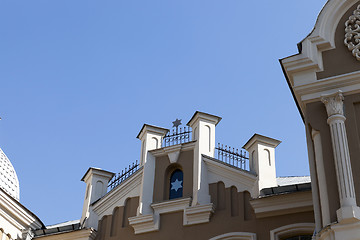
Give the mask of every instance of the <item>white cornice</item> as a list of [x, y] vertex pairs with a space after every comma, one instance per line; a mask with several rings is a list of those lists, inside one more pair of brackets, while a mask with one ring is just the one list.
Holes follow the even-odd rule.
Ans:
[[210, 157], [203, 155], [203, 159], [207, 165], [209, 174], [208, 179], [209, 177], [209, 184], [218, 182], [219, 181], [223, 181], [226, 187], [236, 186], [239, 191], [243, 191], [247, 190], [247, 191], [251, 192], [256, 183], [257, 177], [253, 174], [237, 168], [228, 166], [226, 164], [220, 163]]
[[275, 148], [282, 142], [278, 140], [258, 134], [255, 133], [247, 142], [247, 143], [244, 144], [243, 148], [248, 151], [252, 146], [253, 145], [258, 142], [262, 144], [264, 144], [273, 148]]
[[84, 229], [67, 232], [62, 232], [49, 235], [40, 236], [33, 238], [36, 240], [36, 239], [43, 240], [75, 240], [73, 239], [91, 240], [95, 239], [96, 235], [96, 231], [90, 228], [91, 229]]
[[159, 230], [159, 226], [155, 222], [160, 221], [155, 219], [154, 220], [154, 215], [152, 214], [148, 215], [141, 215], [133, 217], [128, 217], [129, 223], [134, 229], [135, 234], [139, 234], [149, 232], [157, 231]]
[[276, 195], [264, 197], [252, 200], [250, 202], [255, 212], [257, 218], [267, 217], [280, 215], [294, 213], [304, 212], [313, 210], [313, 205], [311, 191], [306, 191], [302, 192], [288, 193]]
[[149, 151], [153, 156], [158, 157], [164, 156], [174, 152], [181, 151], [189, 151], [194, 149], [196, 141], [192, 141], [190, 142], [184, 143], [161, 148]]
[[147, 134], [145, 133], [149, 133], [162, 136], [162, 137], [166, 135], [167, 132], [169, 132], [169, 129], [167, 129], [159, 127], [146, 124], [145, 123], [137, 136], [137, 138], [141, 140]]
[[336, 28], [341, 18], [350, 7], [355, 4], [359, 0], [329, 0], [326, 4], [320, 13], [318, 17], [317, 21], [313, 30], [301, 43], [302, 45], [302, 49], [301, 53], [284, 59], [282, 61], [283, 65], [290, 76], [296, 73], [301, 71], [305, 71], [313, 68], [317, 71], [323, 70], [322, 60], [322, 56], [321, 52], [327, 50], [331, 49], [335, 47], [334, 41]]
[[108, 179], [111, 179], [114, 175], [114, 173], [104, 170], [103, 170], [99, 168], [90, 167], [84, 175], [81, 180], [82, 181], [87, 182], [90, 177], [94, 175]]
[[196, 111], [192, 117], [187, 124], [189, 126], [193, 126], [196, 122], [201, 121], [203, 121], [211, 123], [215, 125], [215, 126], [220, 122], [222, 118], [214, 115], [202, 112]]
[[294, 89], [297, 95], [301, 96], [301, 101], [306, 103], [315, 101], [319, 101], [322, 95], [327, 95], [339, 90], [341, 90], [344, 95], [360, 92], [360, 70], [355, 72], [349, 73], [327, 78], [319, 80], [313, 83], [306, 84], [294, 87]]
[[189, 207], [191, 202], [191, 198], [184, 198], [182, 199], [177, 199], [156, 203], [151, 204], [151, 206], [154, 210], [155, 214], [171, 213], [172, 212], [182, 211], [186, 209], [185, 208]]
[[31, 214], [24, 207], [11, 197], [4, 193], [5, 192], [0, 191], [0, 204], [1, 208], [0, 215], [2, 216], [10, 222], [20, 230], [26, 229], [27, 228], [38, 229], [42, 227], [43, 227], [42, 223], [40, 222]]
[[198, 205], [186, 208], [184, 212], [184, 225], [193, 225], [197, 224], [206, 223], [210, 221], [211, 214], [215, 211], [214, 205], [211, 202], [210, 204], [200, 205]]
[[[143, 171], [143, 168], [141, 168], [122, 183], [118, 186], [116, 187], [106, 195], [98, 201], [93, 204], [93, 209], [95, 213], [99, 216], [100, 216], [109, 209], [113, 209], [120, 198], [135, 197], [127, 195], [133, 190], [137, 188], [140, 188]], [[139, 190], [137, 196], [139, 196], [140, 192]]]
[[158, 231], [160, 228], [160, 222], [161, 214], [168, 213], [179, 212], [183, 211], [183, 225], [186, 226], [204, 223], [206, 223], [210, 221], [211, 214], [214, 212], [214, 207], [212, 203], [203, 205], [199, 205], [191, 207], [191, 198], [184, 198], [180, 199], [175, 199], [157, 203], [150, 204], [154, 210], [153, 214], [144, 215], [140, 215], [133, 217], [128, 218], [130, 225], [134, 228], [135, 234], [139, 234], [149, 232]]

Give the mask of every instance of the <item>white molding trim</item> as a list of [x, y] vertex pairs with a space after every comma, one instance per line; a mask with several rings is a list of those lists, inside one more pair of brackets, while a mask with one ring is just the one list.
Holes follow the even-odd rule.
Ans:
[[334, 41], [336, 28], [341, 18], [349, 8], [357, 2], [357, 0], [333, 0], [327, 2], [322, 10], [319, 15], [317, 21], [313, 30], [302, 42], [302, 53], [283, 59], [283, 63], [288, 73], [293, 74], [301, 71], [305, 71], [311, 69], [315, 69], [319, 71], [323, 70], [322, 56], [321, 52], [327, 50], [335, 48], [335, 43]]
[[159, 229], [159, 225], [156, 224], [157, 221], [158, 220], [153, 217], [155, 216], [151, 214], [149, 215], [141, 215], [133, 217], [129, 217], [128, 220], [129, 220], [129, 224], [134, 228], [135, 234], [139, 234], [149, 232], [158, 231]]
[[155, 203], [150, 206], [154, 209], [154, 218], [158, 220], [159, 220], [159, 221], [155, 222], [156, 225], [159, 229], [160, 225], [160, 218], [160, 214], [167, 213], [169, 213], [183, 211], [183, 224], [186, 225], [186, 208], [190, 207], [191, 202], [191, 198], [186, 198], [182, 199], [178, 199], [170, 200], [158, 203]]
[[156, 203], [151, 204], [151, 206], [154, 210], [155, 214], [159, 214], [175, 212], [182, 211], [189, 207], [191, 203], [191, 198], [184, 198], [182, 199], [177, 199]]
[[143, 168], [141, 168], [122, 183], [111, 191], [106, 194], [103, 198], [96, 202], [92, 206], [94, 211], [99, 217], [100, 220], [102, 216], [112, 214], [113, 209], [118, 206], [123, 206], [126, 199], [130, 197], [136, 197], [140, 195], [140, 188], [142, 177], [143, 172]]
[[360, 92], [360, 71], [355, 71], [357, 72], [348, 73], [319, 80], [313, 83], [305, 84], [298, 86], [294, 87], [295, 92], [300, 96], [302, 101], [307, 103], [310, 102], [319, 101], [322, 95], [327, 95], [339, 90], [340, 90], [347, 95]]
[[250, 201], [251, 204], [254, 209], [257, 218], [260, 218], [280, 215], [294, 213], [304, 212], [313, 210], [312, 194], [311, 191], [305, 191], [303, 192], [299, 192], [283, 194], [276, 195], [258, 198]]
[[[303, 101], [313, 101], [319, 98], [319, 94], [313, 91], [321, 91], [320, 95], [328, 93], [325, 91], [331, 91], [330, 86], [331, 83], [336, 85], [332, 85], [332, 90], [337, 87], [341, 89], [344, 93], [354, 90], [354, 86], [358, 91], [360, 87], [358, 80], [353, 79], [351, 83], [346, 83], [342, 86], [339, 80], [322, 79], [320, 80], [317, 79], [316, 72], [322, 71], [324, 69], [323, 65], [322, 52], [328, 50], [335, 48], [334, 38], [337, 26], [340, 20], [349, 8], [358, 2], [358, 0], [332, 0], [327, 2], [319, 15], [313, 31], [301, 42], [302, 48], [301, 53], [282, 59], [281, 63], [285, 70], [290, 86], [294, 91], [295, 98], [304, 114], [306, 106]], [[348, 87], [352, 84], [352, 88]]]
[[6, 193], [0, 190], [0, 207], [1, 205], [0, 214], [0, 219], [2, 218], [6, 220], [11, 228], [6, 230], [6, 226], [2, 226], [7, 234], [11, 234], [12, 237], [16, 236], [21, 233], [21, 231], [29, 228], [34, 229], [39, 229], [44, 225], [40, 222], [25, 208], [16, 200], [12, 197]]
[[94, 240], [96, 236], [96, 231], [93, 231], [95, 230], [91, 228], [89, 229], [83, 229], [67, 232], [62, 232], [49, 235], [39, 236], [34, 237], [37, 239], [46, 240], [75, 240], [73, 239], [80, 240]]
[[215, 183], [221, 181], [224, 183], [226, 188], [233, 186], [237, 188], [238, 192], [247, 191], [252, 193], [255, 186], [256, 186], [257, 176], [249, 172], [231, 167], [225, 164], [217, 162], [210, 157], [203, 155], [202, 159], [204, 160], [207, 165], [208, 173], [208, 184]]
[[190, 208], [191, 198], [185, 198], [183, 199], [177, 199], [156, 203], [151, 204], [151, 206], [154, 210], [154, 214], [145, 215], [141, 215], [133, 217], [129, 217], [129, 221], [130, 225], [134, 228], [135, 234], [139, 234], [148, 232], [157, 231], [160, 229], [160, 222], [161, 214], [168, 213], [178, 212], [183, 211], [183, 225], [185, 226], [197, 224], [206, 223], [210, 221], [211, 214], [214, 212], [214, 208], [213, 204], [199, 205]]
[[270, 240], [279, 240], [283, 237], [285, 237], [291, 234], [313, 234], [315, 228], [315, 224], [313, 223], [295, 223], [297, 224], [292, 224], [283, 226], [272, 230], [270, 232]]
[[243, 232], [229, 232], [231, 233], [226, 233], [212, 238], [208, 240], [256, 240], [256, 235], [255, 233]]
[[214, 206], [211, 202], [210, 204], [203, 205], [199, 205], [191, 207], [186, 208], [184, 214], [184, 225], [191, 225], [203, 223], [206, 223], [210, 221], [211, 214], [215, 211]]
[[190, 141], [190, 142], [174, 145], [157, 149], [151, 150], [149, 151], [153, 156], [158, 157], [164, 156], [175, 152], [181, 152], [185, 151], [194, 150], [196, 142], [197, 141]]

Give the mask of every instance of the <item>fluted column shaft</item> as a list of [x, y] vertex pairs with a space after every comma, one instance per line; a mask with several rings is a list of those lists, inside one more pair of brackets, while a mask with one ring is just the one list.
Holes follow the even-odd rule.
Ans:
[[356, 206], [356, 199], [353, 179], [350, 158], [347, 138], [345, 124], [346, 119], [344, 115], [343, 108], [343, 101], [344, 97], [340, 91], [334, 94], [322, 97], [322, 102], [325, 104], [328, 116], [327, 123], [329, 124], [330, 128], [332, 142], [336, 171], [338, 186], [341, 207]]

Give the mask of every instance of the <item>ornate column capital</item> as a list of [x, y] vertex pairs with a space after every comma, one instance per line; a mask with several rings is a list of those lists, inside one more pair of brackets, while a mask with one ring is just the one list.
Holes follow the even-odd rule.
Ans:
[[339, 91], [333, 94], [327, 95], [323, 95], [321, 99], [321, 100], [325, 105], [328, 116], [329, 117], [333, 116], [334, 115], [344, 115], [343, 107], [343, 103], [344, 97], [341, 91], [339, 89]]

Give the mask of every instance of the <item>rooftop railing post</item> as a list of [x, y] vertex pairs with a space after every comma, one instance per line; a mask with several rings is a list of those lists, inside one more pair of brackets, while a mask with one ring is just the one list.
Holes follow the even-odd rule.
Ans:
[[246, 167], [246, 161], [250, 158], [246, 157], [246, 151], [239, 150], [231, 147], [227, 145], [223, 146], [225, 145], [218, 143], [217, 147], [215, 148], [217, 151], [217, 159], [225, 163], [230, 165], [244, 170], [248, 170]]

